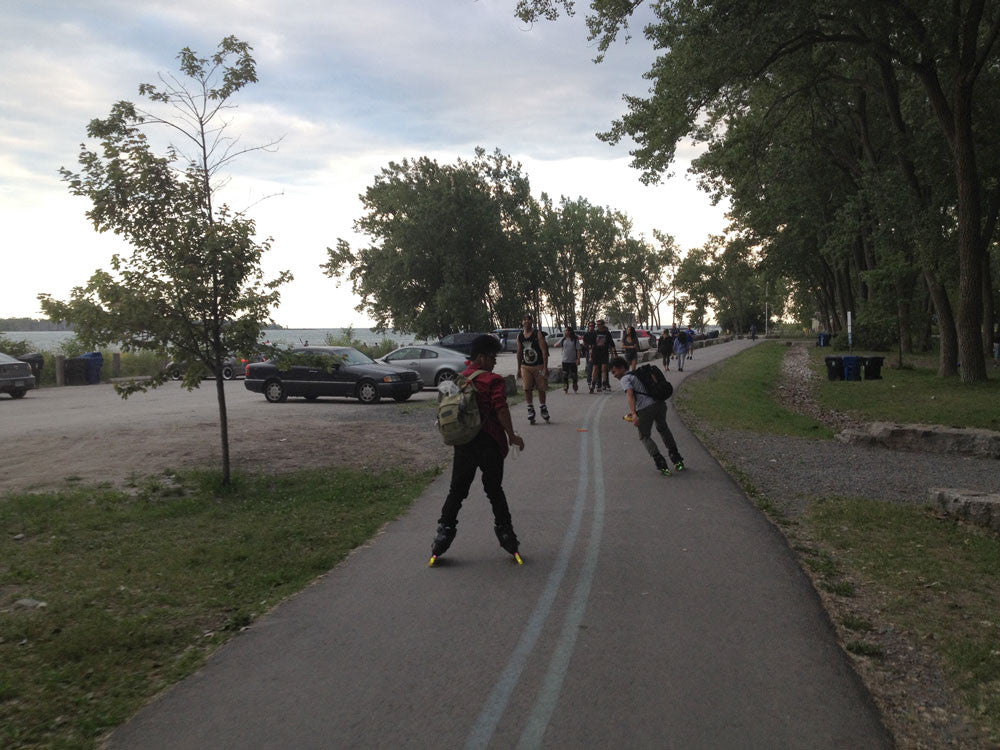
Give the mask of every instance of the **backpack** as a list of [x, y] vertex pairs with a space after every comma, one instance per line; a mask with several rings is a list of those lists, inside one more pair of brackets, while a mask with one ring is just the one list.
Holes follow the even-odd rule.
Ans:
[[646, 394], [658, 401], [665, 401], [671, 397], [673, 390], [671, 383], [667, 380], [662, 371], [655, 367], [649, 364], [645, 364], [635, 369], [632, 374], [636, 376]]
[[486, 371], [478, 370], [467, 376], [458, 376], [454, 382], [458, 390], [448, 395], [442, 394], [439, 398], [437, 417], [437, 426], [446, 445], [463, 445], [472, 441], [480, 431], [482, 422], [477, 400], [474, 379]]

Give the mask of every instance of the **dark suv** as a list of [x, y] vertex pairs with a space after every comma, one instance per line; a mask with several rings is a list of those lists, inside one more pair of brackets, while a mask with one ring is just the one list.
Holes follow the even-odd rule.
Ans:
[[[471, 345], [474, 340], [487, 332], [471, 332], [467, 333], [460, 333], [450, 334], [437, 341], [436, 345], [455, 350], [463, 353], [468, 356], [471, 355]], [[494, 334], [490, 333], [486, 335], [497, 336]]]

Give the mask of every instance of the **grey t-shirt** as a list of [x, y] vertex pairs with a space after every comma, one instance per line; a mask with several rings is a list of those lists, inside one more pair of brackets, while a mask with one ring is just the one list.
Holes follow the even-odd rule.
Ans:
[[636, 404], [636, 412], [654, 404], [655, 400], [645, 392], [641, 383], [633, 373], [629, 372], [622, 376], [621, 382], [622, 390], [626, 391], [631, 388], [634, 392]]
[[579, 338], [575, 340], [567, 338], [564, 338], [562, 344], [562, 363], [576, 363], [578, 359], [578, 350], [582, 345]]

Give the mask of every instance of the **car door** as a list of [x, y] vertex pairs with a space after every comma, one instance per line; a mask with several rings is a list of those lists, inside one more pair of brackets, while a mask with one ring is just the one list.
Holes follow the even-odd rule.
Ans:
[[291, 360], [286, 369], [280, 370], [280, 376], [286, 392], [290, 396], [305, 396], [310, 394], [314, 391], [316, 376], [314, 369], [310, 361], [311, 357], [306, 350], [294, 350], [291, 354]]
[[427, 374], [433, 364], [433, 360], [425, 360], [421, 358], [427, 352], [418, 347], [408, 347], [397, 350], [384, 358], [386, 362], [392, 365], [416, 371], [426, 383], [429, 378], [433, 380], [433, 373]]

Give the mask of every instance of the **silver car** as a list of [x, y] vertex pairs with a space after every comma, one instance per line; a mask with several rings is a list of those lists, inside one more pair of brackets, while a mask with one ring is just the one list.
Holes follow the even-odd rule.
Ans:
[[28, 363], [0, 352], [0, 393], [7, 393], [14, 399], [22, 398], [28, 390], [36, 386], [35, 378]]
[[416, 371], [425, 384], [437, 386], [442, 380], [452, 380], [466, 368], [467, 356], [452, 349], [430, 345], [414, 345], [396, 349], [378, 360], [383, 363]]

